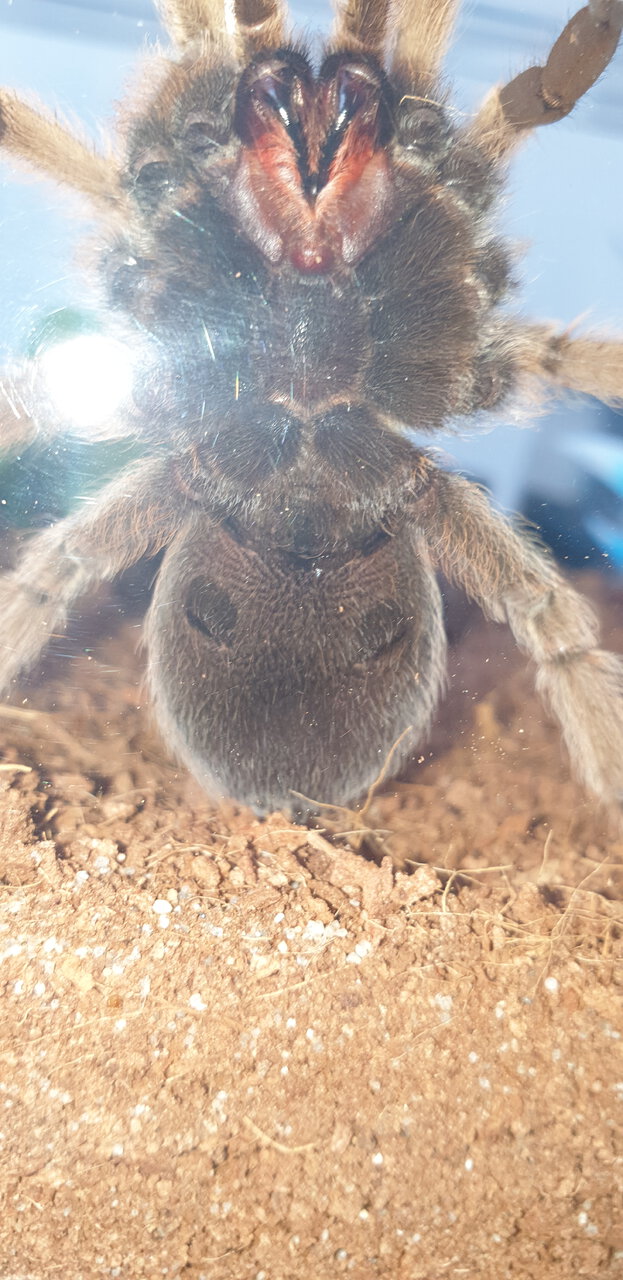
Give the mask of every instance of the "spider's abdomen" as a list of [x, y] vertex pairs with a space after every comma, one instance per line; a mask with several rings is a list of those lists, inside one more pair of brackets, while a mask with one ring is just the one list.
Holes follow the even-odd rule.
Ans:
[[236, 797], [259, 808], [301, 808], [293, 791], [324, 802], [344, 803], [371, 784], [400, 733], [411, 723], [414, 731], [402, 758], [426, 732], [442, 683], [445, 651], [439, 591], [415, 533], [378, 534], [323, 553], [318, 538], [324, 513], [316, 501], [307, 514], [301, 503], [289, 547], [248, 545], [246, 528], [230, 523], [216, 525], [199, 515], [168, 552], [159, 575], [148, 626], [151, 685], [161, 728], [206, 789]]

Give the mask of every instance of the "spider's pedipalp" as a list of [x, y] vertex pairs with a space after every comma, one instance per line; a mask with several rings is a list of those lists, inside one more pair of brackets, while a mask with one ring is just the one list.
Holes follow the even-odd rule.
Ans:
[[224, 0], [156, 0], [164, 24], [176, 45], [183, 49], [194, 41], [209, 33], [216, 37], [222, 37], [227, 30], [226, 9]]
[[123, 213], [125, 205], [125, 197], [121, 188], [119, 172], [113, 160], [96, 152], [52, 117], [34, 109], [10, 91], [0, 90], [0, 147], [31, 166], [40, 174], [47, 176], [72, 189], [89, 200], [95, 206], [108, 212], [114, 210]]
[[557, 332], [550, 327], [534, 324], [524, 330], [519, 350], [523, 350], [523, 368], [546, 384], [570, 391], [593, 396], [604, 403], [620, 407], [623, 403], [623, 341], [599, 336], [573, 336], [569, 331]]
[[209, 39], [222, 42], [224, 38], [228, 40], [233, 51], [238, 42], [242, 45], [243, 56], [249, 59], [258, 48], [277, 48], [286, 41], [282, 6], [279, 0], [157, 0], [166, 27], [176, 44], [183, 49], [194, 42]]
[[396, 14], [392, 16], [394, 51], [392, 70], [401, 83], [416, 87], [421, 91], [430, 92], [435, 85], [451, 36], [458, 7], [458, 0], [399, 0]]
[[259, 49], [278, 48], [287, 43], [288, 37], [286, 29], [284, 10], [279, 0], [235, 0], [234, 10], [238, 33], [243, 45], [244, 54], [247, 59], [251, 58]]
[[12, 680], [20, 671], [32, 666], [52, 635], [64, 627], [72, 602], [93, 584], [113, 577], [146, 554], [155, 554], [173, 539], [185, 515], [185, 509], [171, 483], [168, 465], [161, 461], [149, 461], [127, 470], [102, 491], [95, 502], [37, 536], [29, 545], [16, 571], [0, 577], [0, 689], [8, 690]]
[[599, 627], [591, 605], [565, 582], [547, 553], [528, 537], [519, 535], [504, 518], [492, 509], [485, 495], [477, 486], [460, 476], [437, 472], [433, 475], [415, 518], [424, 533], [434, 564], [466, 591], [493, 620], [508, 623], [519, 646], [528, 653], [537, 666], [537, 688], [558, 718], [576, 774], [588, 788], [608, 803], [623, 803], [623, 658], [597, 648]]
[[618, 45], [623, 25], [623, 0], [589, 0], [589, 4], [572, 17], [555, 43], [545, 63], [525, 70], [504, 86], [497, 86], [485, 99], [472, 124], [470, 134], [494, 160], [501, 158], [514, 148], [533, 128], [557, 121], [569, 114], [577, 102], [597, 80], [612, 59]]
[[390, 0], [345, 0], [338, 10], [331, 48], [340, 49], [348, 48], [354, 51], [371, 53], [382, 59], [384, 48], [387, 38], [387, 29]]

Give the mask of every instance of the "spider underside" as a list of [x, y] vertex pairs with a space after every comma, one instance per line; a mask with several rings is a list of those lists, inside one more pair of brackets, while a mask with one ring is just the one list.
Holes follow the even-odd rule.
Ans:
[[[454, 0], [345, 0], [319, 69], [290, 38], [277, 0], [239, 0], [232, 15], [219, 0], [164, 0], [161, 6], [176, 52], [155, 59], [121, 128], [118, 156], [97, 154], [53, 118], [0, 90], [0, 147], [85, 197], [102, 221], [97, 264], [103, 312], [137, 356], [132, 397], [108, 434], [138, 437], [145, 455], [82, 510], [33, 538], [16, 572], [0, 578], [1, 683], [5, 689], [34, 662], [79, 595], [146, 555], [165, 551], [146, 625], [149, 681], [158, 724], [166, 740], [210, 793], [299, 814], [314, 801], [345, 806], [364, 794], [402, 733], [392, 764], [397, 770], [425, 738], [445, 680], [445, 640], [437, 570], [456, 582], [494, 619], [507, 622], [537, 668], [537, 686], [560, 722], [574, 770], [587, 787], [608, 803], [623, 797], [623, 660], [599, 649], [596, 617], [535, 540], [511, 527], [475, 485], [440, 468], [432, 453], [411, 443], [405, 430], [433, 433], [547, 388], [590, 393], [613, 405], [623, 400], [623, 345], [620, 340], [563, 333], [512, 314], [512, 253], [493, 228], [492, 216], [511, 152], [532, 129], [564, 117], [610, 62], [623, 24], [621, 0], [593, 0], [570, 20], [546, 61], [494, 90], [467, 123], [448, 108], [439, 73], [454, 18]], [[9, 451], [68, 426], [47, 419], [37, 360], [7, 373], [0, 402], [1, 446]]]

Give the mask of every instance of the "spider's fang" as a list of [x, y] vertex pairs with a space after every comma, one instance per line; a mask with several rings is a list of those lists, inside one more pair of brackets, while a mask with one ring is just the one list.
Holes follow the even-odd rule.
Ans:
[[242, 75], [238, 88], [235, 125], [243, 146], [230, 191], [231, 206], [241, 229], [272, 263], [288, 260], [301, 273], [325, 274], [333, 269], [339, 259], [349, 264], [358, 260], [375, 237], [393, 201], [393, 187], [387, 145], [394, 133], [393, 102], [384, 74], [375, 60], [341, 52], [328, 57], [314, 81], [308, 62], [294, 50], [258, 55]]

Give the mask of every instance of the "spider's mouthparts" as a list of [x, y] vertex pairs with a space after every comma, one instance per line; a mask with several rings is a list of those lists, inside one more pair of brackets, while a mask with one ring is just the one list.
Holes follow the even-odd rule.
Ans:
[[308, 174], [304, 179], [303, 177], [303, 188], [309, 199], [313, 201], [318, 194], [320, 184], [318, 172]]
[[391, 95], [382, 71], [372, 58], [360, 59], [348, 54], [331, 54], [315, 78], [307, 61], [295, 51], [260, 54], [243, 73], [238, 90], [235, 125], [243, 146], [231, 190], [231, 206], [243, 231], [273, 263], [287, 259], [302, 273], [331, 271], [340, 259], [349, 266], [365, 253], [386, 216], [393, 193], [387, 145], [394, 131]]

